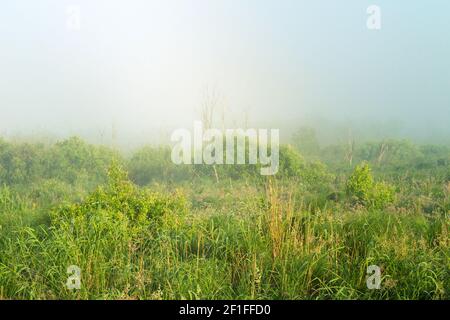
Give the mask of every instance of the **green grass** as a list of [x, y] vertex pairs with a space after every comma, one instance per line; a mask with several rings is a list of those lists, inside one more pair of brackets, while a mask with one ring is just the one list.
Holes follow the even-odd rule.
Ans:
[[[31, 184], [4, 185], [0, 190], [0, 299], [450, 299], [450, 251], [448, 197], [445, 190], [430, 197], [435, 209], [431, 215], [423, 210], [424, 206], [412, 192], [420, 194], [422, 190], [390, 180], [396, 190], [396, 202], [382, 208], [362, 205], [345, 194], [345, 178], [328, 179], [327, 185], [314, 179], [307, 183], [293, 177], [245, 179], [228, 179], [222, 175], [219, 184], [212, 175], [168, 183], [160, 180], [147, 186], [137, 186], [128, 180], [124, 171], [113, 165], [107, 182], [93, 188], [93, 181], [69, 182], [48, 176]], [[369, 290], [366, 285], [366, 270], [369, 265], [378, 265], [382, 270], [381, 290]], [[66, 288], [67, 268], [72, 264], [81, 268], [81, 289], [72, 291]], [[339, 193], [338, 199], [327, 199], [330, 191]], [[419, 189], [425, 180], [418, 180]]]

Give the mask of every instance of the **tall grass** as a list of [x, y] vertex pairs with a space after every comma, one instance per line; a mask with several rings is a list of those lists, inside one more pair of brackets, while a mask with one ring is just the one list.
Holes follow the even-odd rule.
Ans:
[[[2, 237], [0, 264], [0, 294], [1, 298], [40, 299], [274, 299], [449, 299], [449, 220], [441, 217], [428, 218], [416, 214], [356, 209], [350, 212], [337, 212], [332, 209], [312, 210], [300, 202], [295, 203], [291, 195], [274, 182], [270, 182], [261, 193], [265, 194], [264, 203], [259, 200], [257, 191], [243, 203], [235, 204], [234, 212], [185, 212], [179, 204], [155, 200], [160, 204], [150, 211], [161, 210], [163, 218], [157, 221], [153, 219], [135, 220], [129, 205], [139, 199], [140, 191], [116, 191], [125, 194], [115, 210], [112, 204], [119, 195], [108, 191], [97, 193], [81, 204], [56, 212], [49, 228], [20, 227], [13, 236]], [[366, 267], [372, 264], [382, 267], [382, 290], [369, 290], [366, 286]], [[76, 265], [82, 269], [81, 290], [70, 291], [64, 286], [67, 278], [66, 267]], [[143, 213], [142, 208], [131, 208], [133, 213]], [[100, 198], [104, 203], [95, 204]]]
[[[131, 178], [142, 186], [133, 184], [118, 164], [112, 166], [107, 176], [103, 171], [108, 156], [101, 156], [100, 161], [84, 159], [102, 152], [73, 139], [48, 150], [60, 154], [61, 164], [52, 166], [50, 171], [25, 184], [23, 175], [16, 174], [14, 182], [0, 186], [0, 299], [450, 299], [449, 181], [442, 167], [435, 174], [412, 171], [390, 177], [389, 171], [378, 173], [375, 179], [386, 178], [396, 196], [375, 207], [357, 197], [359, 185], [346, 193], [346, 185], [352, 171], [347, 169], [331, 174], [323, 164], [308, 163], [289, 147], [283, 157], [280, 177], [264, 178], [239, 175], [243, 168], [228, 176], [219, 168], [220, 183], [211, 174], [211, 170], [192, 170], [185, 172], [178, 168], [164, 167], [164, 163], [147, 164], [161, 157], [156, 150], [146, 150], [130, 160]], [[369, 265], [378, 265], [382, 271], [381, 290], [369, 290], [366, 284], [366, 270]], [[71, 264], [81, 268], [81, 290], [69, 290], [66, 285], [67, 269]], [[75, 158], [80, 167], [81, 179], [76, 173], [78, 167], [71, 167], [66, 174], [63, 166], [74, 161], [69, 151], [75, 146], [82, 149]], [[34, 166], [44, 170], [45, 165], [33, 157]], [[167, 169], [158, 181], [158, 172], [163, 167]], [[12, 173], [18, 171], [12, 167], [3, 172]], [[368, 192], [378, 184], [370, 182]], [[149, 167], [155, 174], [147, 175]]]

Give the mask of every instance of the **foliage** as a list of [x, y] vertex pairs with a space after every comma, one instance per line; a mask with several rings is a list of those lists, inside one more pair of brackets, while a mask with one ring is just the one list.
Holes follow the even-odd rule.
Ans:
[[359, 203], [376, 208], [384, 208], [388, 204], [394, 202], [394, 191], [392, 187], [383, 182], [375, 183], [368, 163], [364, 163], [356, 167], [354, 171], [347, 181], [347, 193], [355, 198]]
[[120, 157], [117, 153], [112, 150], [105, 147], [90, 145], [78, 138], [74, 137], [49, 146], [42, 144], [16, 144], [0, 141], [0, 183], [4, 183], [9, 185], [28, 184], [44, 179], [57, 179], [72, 184], [79, 182], [90, 186], [98, 184], [106, 181], [106, 170], [113, 159], [119, 159]]
[[158, 181], [173, 182], [191, 179], [192, 175], [190, 166], [182, 165], [175, 165], [171, 160], [171, 149], [168, 147], [154, 147], [146, 146], [133, 154], [128, 164], [128, 168], [131, 180], [142, 186], [150, 184], [151, 182]]
[[[258, 165], [216, 166], [217, 182], [212, 166], [174, 166], [170, 161], [169, 149], [164, 147], [145, 147], [125, 159], [114, 150], [88, 144], [76, 137], [51, 145], [0, 141], [0, 299], [450, 299], [449, 233], [450, 184], [449, 149], [443, 146], [420, 146], [399, 141], [386, 141], [356, 145], [354, 161], [367, 161], [353, 169], [345, 158], [345, 145], [328, 146], [315, 151], [313, 156], [288, 145], [280, 146], [280, 170], [276, 176], [261, 177]], [[368, 290], [365, 283], [367, 266], [375, 264], [382, 268], [381, 290]], [[65, 286], [70, 264], [81, 268], [81, 289], [71, 291]], [[386, 151], [380, 159], [381, 148]]]

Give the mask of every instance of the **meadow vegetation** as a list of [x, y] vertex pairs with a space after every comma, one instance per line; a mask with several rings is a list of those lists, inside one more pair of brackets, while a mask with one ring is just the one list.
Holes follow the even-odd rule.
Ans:
[[[171, 162], [169, 146], [145, 146], [128, 156], [111, 148], [89, 144], [78, 138], [71, 138], [54, 144], [13, 142], [0, 139], [0, 299], [450, 299], [450, 146], [420, 145], [407, 141], [392, 140], [320, 146], [312, 129], [299, 131], [289, 143], [280, 147], [280, 170], [276, 176], [261, 176], [255, 165], [175, 165]], [[381, 290], [369, 290], [366, 285], [366, 270], [369, 265], [378, 265], [382, 270]], [[72, 264], [81, 268], [81, 290], [70, 290], [66, 287], [67, 269]]]

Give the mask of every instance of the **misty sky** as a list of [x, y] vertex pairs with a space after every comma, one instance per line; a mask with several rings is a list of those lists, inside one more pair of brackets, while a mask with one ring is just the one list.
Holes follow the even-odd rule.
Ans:
[[[0, 135], [31, 132], [37, 130], [58, 134], [96, 135], [110, 131], [114, 122], [119, 134], [137, 135], [163, 128], [191, 127], [193, 119], [200, 119], [198, 109], [207, 89], [219, 94], [226, 108], [229, 125], [241, 126], [245, 111], [253, 125], [279, 128], [292, 127], [308, 121], [322, 127], [353, 125], [357, 124], [380, 131], [385, 127], [404, 132], [416, 137], [450, 136], [450, 4], [449, 0], [408, 1], [376, 0], [316, 0], [312, 1], [292, 0], [157, 0], [84, 0], [12, 0], [1, 2], [0, 19]], [[381, 7], [381, 31], [368, 30], [366, 9], [371, 3]], [[67, 28], [68, 7], [74, 5], [80, 8], [80, 31]]]

